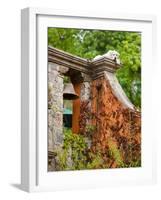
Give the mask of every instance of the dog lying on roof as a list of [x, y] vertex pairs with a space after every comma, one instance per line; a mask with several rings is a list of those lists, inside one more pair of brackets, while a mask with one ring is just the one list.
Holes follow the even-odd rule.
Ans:
[[109, 59], [114, 60], [117, 64], [121, 64], [120, 59], [120, 55], [117, 51], [113, 50], [109, 50], [108, 52], [102, 55], [98, 55], [92, 60], [98, 60], [104, 57], [108, 58]]

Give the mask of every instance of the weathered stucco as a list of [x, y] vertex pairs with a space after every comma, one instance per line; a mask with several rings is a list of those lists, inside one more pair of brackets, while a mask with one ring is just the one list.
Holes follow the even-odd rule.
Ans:
[[104, 72], [105, 79], [108, 80], [108, 81], [110, 85], [114, 95], [117, 97], [118, 101], [119, 101], [126, 107], [134, 110], [134, 106], [130, 101], [126, 95], [118, 81], [118, 80], [115, 74], [110, 72], [106, 72], [108, 71]]

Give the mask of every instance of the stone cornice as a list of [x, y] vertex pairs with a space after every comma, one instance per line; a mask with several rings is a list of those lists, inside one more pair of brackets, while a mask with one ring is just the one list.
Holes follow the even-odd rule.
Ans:
[[63, 66], [71, 68], [87, 74], [91, 73], [90, 72], [90, 70], [88, 68], [88, 62], [87, 60], [73, 55], [57, 49], [52, 47], [48, 47], [48, 62], [51, 62], [62, 65]]
[[104, 73], [104, 71], [112, 72], [113, 74], [117, 69], [121, 68], [119, 67], [121, 66], [114, 61], [105, 57], [95, 60], [90, 60], [82, 58], [79, 57], [63, 51], [52, 47], [48, 47], [48, 62], [50, 62], [64, 66], [81, 72], [87, 74], [91, 75], [91, 77], [95, 79], [96, 78], [102, 76]]
[[108, 71], [109, 70], [113, 72], [114, 72], [121, 67], [119, 66], [121, 65], [119, 65], [114, 61], [105, 57], [101, 58], [97, 60], [92, 61], [91, 63], [91, 67], [93, 67], [97, 70], [99, 68], [104, 67], [106, 70], [106, 67]]
[[113, 73], [115, 73], [118, 68], [119, 70], [120, 66], [121, 65], [119, 65], [115, 62], [114, 61], [104, 57], [98, 60], [93, 61], [90, 66], [92, 73], [93, 71], [92, 76], [92, 78], [95, 79], [100, 78], [98, 77], [104, 76], [104, 72], [107, 71]]

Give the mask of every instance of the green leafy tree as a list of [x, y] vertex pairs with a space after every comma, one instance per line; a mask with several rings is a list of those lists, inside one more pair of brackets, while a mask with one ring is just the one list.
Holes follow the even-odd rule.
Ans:
[[137, 32], [114, 31], [96, 30], [75, 29], [57, 28], [48, 28], [48, 43], [49, 45], [68, 52], [87, 59], [93, 59], [97, 55], [101, 55], [105, 53], [109, 50], [114, 50], [119, 51], [122, 64], [122, 68], [117, 71], [117, 76], [119, 81], [125, 92], [134, 105], [139, 108], [141, 107], [141, 33]]

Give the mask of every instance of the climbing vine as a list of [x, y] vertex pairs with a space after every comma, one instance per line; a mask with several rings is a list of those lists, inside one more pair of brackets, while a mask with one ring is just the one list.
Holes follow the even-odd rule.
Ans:
[[93, 169], [102, 168], [103, 160], [98, 151], [95, 155], [88, 147], [84, 136], [72, 133], [73, 132], [69, 129], [65, 128], [64, 131], [64, 144], [62, 148], [56, 151], [57, 165], [56, 169], [59, 171], [64, 170], [74, 170], [89, 169]]
[[[79, 123], [80, 125], [80, 134], [89, 137], [91, 140], [91, 150], [94, 154], [99, 151], [100, 156], [103, 160], [103, 166], [107, 168], [126, 167], [136, 167], [141, 166], [141, 136], [140, 138], [141, 129], [140, 114], [136, 111], [132, 111], [128, 109], [122, 107], [113, 94], [108, 82], [103, 79], [99, 79], [98, 83], [96, 81], [93, 82], [92, 91], [92, 101], [93, 105], [90, 105], [89, 101], [81, 101], [81, 111]], [[100, 86], [102, 96], [98, 95], [97, 84]], [[105, 95], [106, 92], [109, 95]], [[98, 101], [98, 96], [100, 97]], [[98, 106], [95, 104], [99, 104]]]

